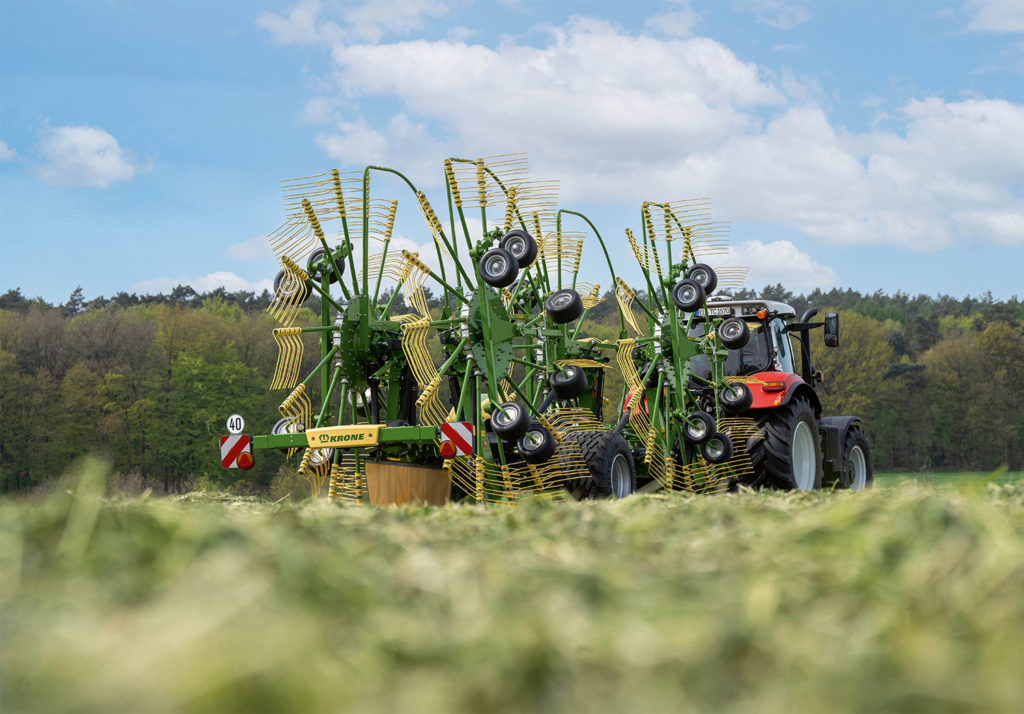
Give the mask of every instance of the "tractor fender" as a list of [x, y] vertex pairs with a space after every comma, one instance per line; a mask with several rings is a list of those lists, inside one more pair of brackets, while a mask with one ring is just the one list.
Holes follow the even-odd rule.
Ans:
[[819, 418], [819, 432], [821, 437], [824, 474], [824, 481], [835, 481], [842, 472], [843, 448], [847, 434], [853, 425], [863, 425], [863, 420], [856, 416], [832, 416]]
[[808, 400], [814, 408], [816, 415], [820, 416], [822, 408], [820, 401], [814, 389], [809, 385], [797, 374], [784, 372], [763, 372], [752, 375], [748, 383], [753, 399], [750, 410], [774, 408], [786, 404], [796, 396], [800, 396]]

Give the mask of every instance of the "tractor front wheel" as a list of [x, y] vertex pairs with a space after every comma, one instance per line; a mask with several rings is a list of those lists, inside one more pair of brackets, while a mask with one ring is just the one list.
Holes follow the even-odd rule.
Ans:
[[762, 412], [755, 417], [760, 431], [748, 440], [747, 448], [758, 484], [786, 490], [812, 490], [821, 488], [823, 473], [818, 423], [813, 406], [806, 398], [796, 397], [785, 404]]
[[859, 426], [852, 426], [848, 432], [844, 441], [843, 456], [843, 470], [840, 479], [841, 485], [852, 490], [863, 490], [873, 486], [873, 467], [870, 446], [866, 434]]

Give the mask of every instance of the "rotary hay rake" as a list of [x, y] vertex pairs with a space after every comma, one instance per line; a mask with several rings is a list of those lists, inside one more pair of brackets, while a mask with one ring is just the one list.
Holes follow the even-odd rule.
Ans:
[[[641, 457], [640, 472], [664, 489], [709, 492], [724, 490], [751, 475], [751, 463], [745, 449], [748, 440], [759, 435], [753, 419], [738, 416], [750, 406], [751, 394], [741, 378], [725, 376], [724, 363], [730, 349], [741, 349], [750, 337], [746, 323], [738, 318], [718, 319], [706, 299], [717, 289], [742, 287], [747, 268], [738, 267], [713, 269], [701, 260], [728, 253], [728, 225], [711, 220], [709, 204], [705, 198], [671, 203], [644, 202], [641, 209], [642, 237], [639, 243], [628, 228], [625, 235], [647, 285], [642, 300], [622, 279], [616, 279], [616, 296], [620, 311], [637, 336], [619, 339], [616, 358], [628, 390], [622, 418], [616, 428], [622, 430]], [[678, 245], [679, 262], [673, 262], [673, 245]]]
[[[350, 174], [336, 171], [283, 183], [288, 220], [267, 238], [281, 265], [269, 311], [283, 325], [273, 333], [280, 351], [270, 389], [289, 389], [271, 434], [253, 438], [254, 448], [302, 452], [297, 469], [318, 496], [327, 482], [330, 498], [356, 502], [368, 498], [367, 466], [400, 463], [447, 468], [456, 494], [475, 501], [514, 502], [525, 495], [541, 492], [623, 496], [637, 489], [637, 454], [641, 477], [668, 488], [715, 490], [735, 469], [714, 468], [739, 426], [718, 419], [724, 352], [718, 331], [696, 338], [678, 332], [706, 297], [686, 294], [691, 303], [670, 302], [665, 287], [681, 273], [710, 282], [718, 278], [694, 256], [717, 245], [717, 226], [706, 221], [701, 205], [644, 204], [643, 248], [626, 232], [649, 287], [644, 302], [616, 275], [608, 250], [596, 227], [582, 214], [557, 208], [557, 183], [530, 179], [523, 154], [484, 159], [446, 159], [444, 169], [450, 229], [446, 231], [425, 194], [400, 172], [375, 165]], [[600, 286], [578, 280], [586, 233], [563, 231], [563, 222], [574, 215], [584, 221], [602, 249], [617, 298], [620, 330], [617, 342], [585, 338], [587, 312], [600, 301]], [[436, 259], [431, 267], [416, 252], [392, 248], [399, 202], [371, 195], [371, 175], [386, 174], [409, 189], [430, 233]], [[604, 380], [613, 352], [630, 394], [616, 426], [605, 425]], [[314, 292], [319, 298], [319, 324], [296, 326], [304, 304]], [[700, 354], [712, 365], [710, 380], [694, 375], [685, 361]], [[315, 367], [301, 369], [312, 339], [320, 347]], [[672, 265], [670, 242], [683, 239], [683, 261]], [[655, 240], [665, 242], [668, 268], [663, 274]], [[663, 212], [664, 232], [655, 234], [651, 209]], [[636, 318], [633, 303], [647, 313], [647, 331]], [[469, 435], [465, 441], [447, 436], [458, 425]], [[425, 291], [429, 284], [441, 297], [432, 304]], [[412, 312], [397, 314], [399, 294]], [[479, 210], [479, 229], [470, 230]]]
[[[603, 405], [599, 386], [609, 359], [600, 357], [599, 347], [578, 338], [587, 310], [599, 301], [599, 286], [577, 282], [584, 236], [562, 233], [556, 225], [557, 183], [530, 179], [522, 154], [486, 159], [448, 159], [443, 163], [451, 230], [446, 232], [428, 199], [401, 172], [373, 165], [355, 174], [329, 173], [284, 183], [288, 220], [268, 238], [281, 264], [269, 312], [283, 325], [273, 333], [280, 352], [270, 388], [291, 390], [280, 406], [281, 418], [268, 435], [254, 438], [254, 447], [303, 451], [298, 468], [317, 494], [327, 481], [332, 499], [364, 500], [367, 464], [397, 462], [439, 466], [444, 461], [458, 492], [476, 501], [514, 501], [526, 493], [563, 490], [565, 484], [588, 477], [587, 459], [570, 434], [604, 428], [600, 421]], [[428, 266], [418, 253], [392, 249], [398, 202], [371, 196], [370, 177], [378, 173], [390, 174], [406, 185], [430, 231], [437, 267]], [[456, 450], [439, 438], [441, 426], [462, 423], [472, 432], [472, 450]], [[320, 299], [319, 325], [295, 326], [303, 305], [314, 292]], [[301, 367], [309, 338], [319, 337], [319, 361], [303, 375]], [[472, 235], [468, 213], [479, 211], [480, 235]], [[396, 315], [396, 299], [400, 293], [412, 312]], [[441, 294], [433, 308], [424, 291], [428, 284]]]

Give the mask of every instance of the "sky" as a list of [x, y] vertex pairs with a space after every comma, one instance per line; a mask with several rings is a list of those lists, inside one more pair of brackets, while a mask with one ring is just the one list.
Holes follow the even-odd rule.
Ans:
[[[592, 217], [628, 281], [639, 284], [623, 229], [640, 233], [640, 202], [709, 197], [715, 220], [729, 221], [731, 246], [723, 264], [748, 266], [747, 288], [779, 283], [795, 292], [835, 288], [931, 295], [1024, 297], [1024, 0], [958, 0], [954, 2], [753, 0], [675, 1], [386, 0], [363, 2], [0, 1], [0, 293], [14, 288], [59, 304], [79, 285], [88, 299], [120, 292], [159, 293], [185, 283], [200, 291], [268, 288], [278, 268], [264, 238], [285, 220], [280, 180], [376, 164], [401, 170], [446, 214], [442, 160], [527, 152], [532, 177], [559, 180], [559, 205]], [[429, 232], [420, 222], [399, 221], [402, 244], [428, 252]], [[607, 274], [589, 252], [582, 268], [588, 280], [608, 286]], [[409, 192], [383, 182], [379, 189], [415, 214]]]

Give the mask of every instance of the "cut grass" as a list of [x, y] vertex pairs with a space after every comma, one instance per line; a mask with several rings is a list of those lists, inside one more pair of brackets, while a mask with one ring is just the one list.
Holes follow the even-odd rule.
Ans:
[[8, 711], [748, 711], [1024, 711], [1024, 483], [970, 489], [908, 484], [862, 493], [743, 493], [709, 497], [655, 494], [616, 502], [564, 503], [530, 500], [518, 507], [372, 508], [323, 503], [279, 504], [201, 495], [172, 499], [98, 500], [102, 469], [93, 463], [74, 481], [74, 493], [63, 491], [42, 502], [0, 505], [1, 710]]
[[876, 485], [880, 487], [889, 487], [911, 483], [917, 483], [942, 486], [978, 486], [983, 488], [990, 483], [996, 484], [1017, 483], [1024, 481], [1024, 471], [1009, 471], [1003, 469], [992, 472], [875, 472]]

